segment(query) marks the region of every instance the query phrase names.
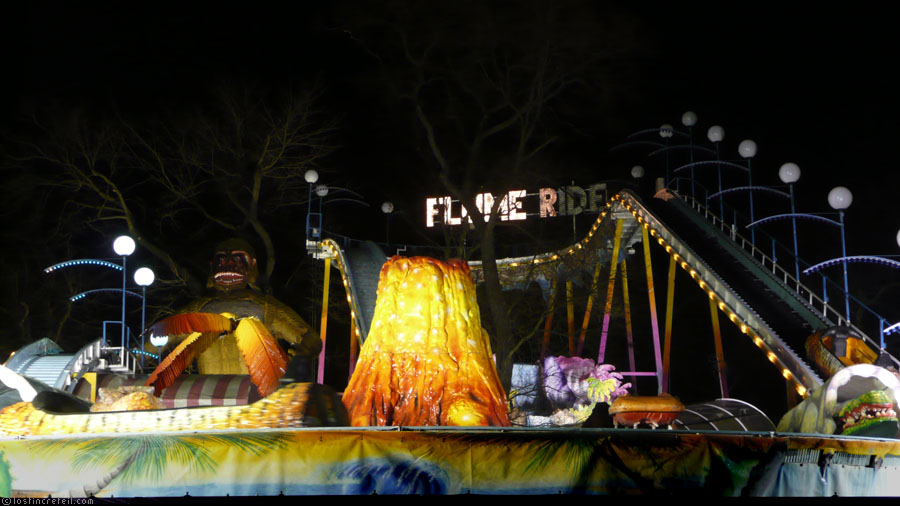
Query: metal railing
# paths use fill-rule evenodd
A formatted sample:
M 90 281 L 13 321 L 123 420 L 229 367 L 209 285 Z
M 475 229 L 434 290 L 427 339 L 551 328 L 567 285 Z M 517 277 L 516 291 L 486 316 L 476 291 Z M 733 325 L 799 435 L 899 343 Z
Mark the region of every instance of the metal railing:
M 858 326 L 847 320 L 846 315 L 828 303 L 827 290 L 827 284 L 831 283 L 842 295 L 844 293 L 841 287 L 822 274 L 823 290 L 821 296 L 813 289 L 805 285 L 793 275 L 784 268 L 773 258 L 775 250 L 773 245 L 773 256 L 769 255 L 754 244 L 756 243 L 737 233 L 736 218 L 732 224 L 727 223 L 694 198 L 688 195 L 678 195 L 678 197 L 729 237 L 737 245 L 746 252 L 766 270 L 771 272 L 774 277 L 781 282 L 786 289 L 794 292 L 801 300 L 805 302 L 826 321 L 833 325 L 842 325 L 850 328 L 860 337 L 876 350 L 880 350 L 882 346 Z M 851 300 L 855 302 L 859 307 L 873 316 L 879 321 L 885 321 L 883 317 L 854 297 L 850 296 Z M 894 356 L 889 357 L 896 367 L 900 368 L 900 362 Z M 774 246 L 776 241 L 763 232 L 758 231 L 759 234 L 770 238 Z M 793 269 L 793 264 L 787 268 Z

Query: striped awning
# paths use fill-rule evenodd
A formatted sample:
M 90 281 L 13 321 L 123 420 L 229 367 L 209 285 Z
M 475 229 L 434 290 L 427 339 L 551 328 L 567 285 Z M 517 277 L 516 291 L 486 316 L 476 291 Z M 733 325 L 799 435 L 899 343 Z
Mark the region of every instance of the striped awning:
M 178 378 L 167 388 L 163 391 L 160 398 L 166 409 L 201 406 L 229 406 L 250 404 L 261 398 L 255 386 L 247 375 L 185 375 Z M 115 388 L 120 386 L 145 385 L 148 375 L 139 375 L 132 377 L 113 374 L 100 374 L 98 378 L 98 388 Z M 74 394 L 87 400 L 90 396 L 90 386 L 86 381 L 80 380 Z

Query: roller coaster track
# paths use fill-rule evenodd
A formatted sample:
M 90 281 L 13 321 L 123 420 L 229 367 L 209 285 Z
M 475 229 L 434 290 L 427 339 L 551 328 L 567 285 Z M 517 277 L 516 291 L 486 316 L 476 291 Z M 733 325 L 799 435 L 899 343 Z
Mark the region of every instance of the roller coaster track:
M 734 324 L 757 345 L 788 381 L 794 383 L 797 391 L 802 395 L 822 384 L 822 379 L 798 354 L 807 336 L 819 328 L 846 324 L 878 351 L 879 345 L 862 331 L 845 320 L 839 310 L 830 305 L 727 224 L 691 198 L 666 191 L 662 194 L 664 198 L 645 203 L 630 191 L 624 190 L 611 198 L 583 240 L 565 248 L 532 256 L 500 259 L 497 263 L 501 272 L 529 267 L 532 276 L 552 277 L 567 256 L 594 252 L 593 262 L 609 262 L 610 253 L 605 240 L 601 243 L 596 233 L 605 220 L 624 220 L 620 261 L 631 244 L 642 240 L 643 227 L 690 276 L 727 317 Z M 366 255 L 348 254 L 333 239 L 308 243 L 308 249 L 317 259 L 332 258 L 341 273 L 353 322 L 354 333 L 361 344 L 365 340 L 374 310 L 379 264 L 385 258 L 376 245 L 368 243 Z M 481 262 L 471 261 L 470 266 L 477 282 L 481 276 Z

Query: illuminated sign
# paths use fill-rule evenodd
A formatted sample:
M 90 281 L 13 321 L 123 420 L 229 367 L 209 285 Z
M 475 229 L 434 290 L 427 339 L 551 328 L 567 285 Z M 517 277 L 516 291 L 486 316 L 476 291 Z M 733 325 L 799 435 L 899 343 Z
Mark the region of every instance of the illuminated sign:
M 542 188 L 534 193 L 528 193 L 524 190 L 511 190 L 499 197 L 489 193 L 476 194 L 475 204 L 479 212 L 483 214 L 486 222 L 490 219 L 490 213 L 497 198 L 501 198 L 498 208 L 498 214 L 501 221 L 518 221 L 537 216 L 541 218 L 560 216 L 572 216 L 587 212 L 598 212 L 600 206 L 606 203 L 606 183 L 598 183 L 585 188 L 577 186 L 566 186 L 558 189 Z M 433 227 L 437 222 L 449 225 L 460 225 L 464 220 L 471 224 L 471 218 L 465 206 L 448 196 L 442 197 L 430 197 L 426 199 L 426 226 Z

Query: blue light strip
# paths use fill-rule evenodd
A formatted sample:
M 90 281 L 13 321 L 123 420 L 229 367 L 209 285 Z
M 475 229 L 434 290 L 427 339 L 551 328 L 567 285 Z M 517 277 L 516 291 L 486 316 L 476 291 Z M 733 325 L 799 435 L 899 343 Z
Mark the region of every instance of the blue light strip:
M 764 191 L 770 192 L 786 198 L 790 198 L 790 194 L 782 191 L 767 187 L 761 186 L 744 186 L 740 187 L 735 187 L 723 190 L 720 192 L 714 193 L 707 198 L 712 199 L 718 197 L 724 194 L 729 193 L 741 191 L 751 191 L 755 190 Z
M 736 168 L 746 172 L 750 171 L 747 167 L 733 162 L 725 161 L 707 160 L 690 163 L 674 169 L 674 173 L 686 168 L 697 167 L 706 165 L 721 166 L 726 166 Z
M 900 322 L 897 323 L 892 325 L 884 330 L 884 334 L 887 335 L 891 334 L 891 333 L 900 331 Z
M 711 154 L 715 154 L 714 150 L 702 146 L 692 145 L 671 145 L 660 148 L 649 153 L 648 156 L 653 156 L 660 153 L 676 149 L 681 149 L 700 150 L 705 151 Z
M 49 273 L 66 267 L 82 265 L 97 265 L 112 268 L 119 271 L 123 271 L 123 267 L 120 265 L 109 261 L 94 259 L 77 259 L 63 262 L 53 265 L 44 269 L 44 273 Z
M 777 220 L 791 218 L 802 218 L 831 224 L 836 226 L 840 226 L 839 222 L 820 216 L 812 214 L 796 213 L 789 214 L 785 214 L 775 215 L 760 219 L 746 225 L 746 228 L 750 228 L 754 226 Z
M 820 269 L 843 263 L 843 264 L 852 263 L 873 263 L 896 268 L 900 268 L 900 262 L 876 256 L 848 256 L 846 257 L 836 258 L 819 263 L 804 270 L 803 274 L 807 275 L 815 272 Z
M 95 293 L 121 293 L 123 289 L 115 288 L 106 288 L 102 289 L 95 289 L 79 293 L 70 297 L 69 300 L 73 302 L 83 299 L 89 295 Z M 125 295 L 130 295 L 138 298 L 143 299 L 143 295 L 130 291 L 125 291 Z
M 133 348 L 129 351 L 134 354 L 146 356 L 152 358 L 156 360 L 159 360 L 159 355 L 149 352 Z

